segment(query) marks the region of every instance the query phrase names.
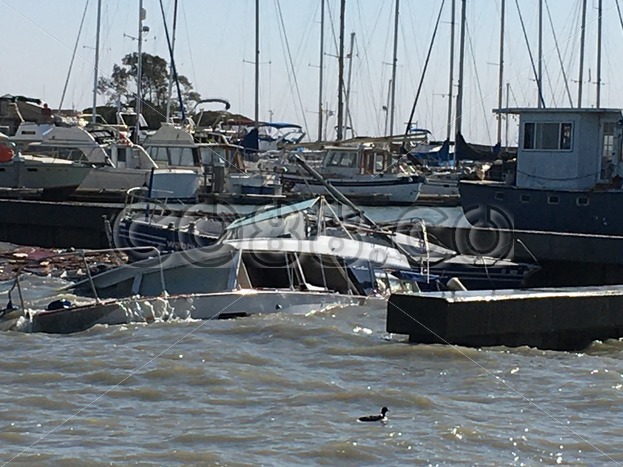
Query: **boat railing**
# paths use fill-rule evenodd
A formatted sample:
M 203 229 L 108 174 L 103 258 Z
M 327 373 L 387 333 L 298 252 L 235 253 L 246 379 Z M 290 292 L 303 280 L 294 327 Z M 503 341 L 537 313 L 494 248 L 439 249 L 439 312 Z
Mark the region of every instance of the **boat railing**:
M 183 201 L 178 199 L 172 200 L 166 197 L 154 197 L 150 195 L 150 190 L 145 186 L 131 188 L 127 190 L 124 205 L 124 212 L 139 212 L 143 213 L 146 219 L 158 215 L 162 216 L 166 213 L 172 211 L 171 202 L 178 207 L 182 207 L 186 205 Z
M 85 269 L 87 282 L 97 304 L 102 302 L 99 296 L 94 278 L 97 274 L 94 276 L 87 261 L 87 256 L 94 256 L 112 253 L 134 252 L 138 250 L 152 252 L 157 256 L 161 287 L 163 296 L 167 294 L 163 263 L 161 253 L 157 248 L 150 246 L 143 247 L 134 247 L 99 249 L 83 249 L 72 251 L 68 251 L 38 258 L 27 262 L 21 265 L 14 271 L 15 277 L 12 285 L 7 292 L 8 298 L 8 302 L 4 309 L 0 310 L 0 317 L 5 314 L 17 308 L 13 305 L 12 292 L 17 290 L 19 301 L 19 308 L 24 311 L 26 308 L 23 290 L 21 282 L 23 274 L 28 273 L 30 268 L 44 261 L 49 263 L 56 259 L 72 257 L 78 257 L 81 261 Z M 82 281 L 78 281 L 69 285 L 56 290 L 56 292 L 69 291 Z

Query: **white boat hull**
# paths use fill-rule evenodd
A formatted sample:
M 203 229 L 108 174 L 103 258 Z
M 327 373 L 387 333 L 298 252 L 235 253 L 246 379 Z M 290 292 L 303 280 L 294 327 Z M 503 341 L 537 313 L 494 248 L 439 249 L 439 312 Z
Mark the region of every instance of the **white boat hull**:
M 5 163 L 0 163 L 0 187 L 7 188 L 54 189 L 68 189 L 78 187 L 85 179 L 93 169 L 91 167 L 77 164 L 52 162 L 48 163 L 34 160 L 15 160 Z
M 405 204 L 415 202 L 420 193 L 422 183 L 418 177 L 402 177 L 380 176 L 374 177 L 370 176 L 365 178 L 357 179 L 324 179 L 343 194 L 352 197 L 368 197 L 372 198 L 376 197 L 385 199 L 389 202 Z M 292 191 L 317 195 L 322 194 L 326 194 L 326 188 L 314 180 L 300 178 L 302 177 L 292 178 L 288 177 L 284 181 L 289 182 L 293 184 Z
M 79 189 L 87 190 L 112 191 L 126 191 L 131 188 L 143 186 L 148 186 L 152 178 L 151 169 L 130 169 L 107 167 L 99 167 L 91 171 L 80 185 Z M 201 175 L 196 171 L 189 169 L 155 169 L 153 174 L 152 193 L 153 197 L 191 198 L 195 196 L 201 181 Z
M 260 290 L 242 289 L 235 291 L 205 294 L 177 295 L 176 296 L 143 298 L 139 297 L 106 301 L 89 305 L 51 311 L 44 311 L 32 314 L 32 332 L 68 333 L 77 332 L 87 329 L 97 324 L 116 325 L 134 322 L 152 322 L 158 320 L 181 319 L 191 319 L 206 320 L 239 317 L 262 313 L 284 312 L 302 314 L 335 307 L 358 306 L 377 307 L 385 303 L 385 298 L 369 297 L 321 292 L 311 292 L 284 290 Z

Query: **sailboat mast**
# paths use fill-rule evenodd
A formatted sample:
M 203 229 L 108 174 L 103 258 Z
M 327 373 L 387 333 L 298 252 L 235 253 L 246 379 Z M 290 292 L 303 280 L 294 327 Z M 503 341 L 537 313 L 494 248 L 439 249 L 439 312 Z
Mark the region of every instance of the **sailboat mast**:
M 466 4 L 467 0 L 462 0 L 461 21 L 460 49 L 459 52 L 459 75 L 457 97 L 455 131 L 456 135 L 461 134 L 462 128 L 462 102 L 463 98 L 464 64 L 465 35 L 466 29 Z
M 602 6 L 602 0 L 598 0 L 598 17 L 597 40 L 597 68 L 596 91 L 596 108 L 600 108 L 601 82 L 601 62 L 602 28 L 602 17 L 603 11 Z
M 350 93 L 351 89 L 352 67 L 352 62 L 354 50 L 355 33 L 353 32 L 351 35 L 350 47 L 350 51 L 348 55 L 349 64 L 348 71 L 347 86 L 345 92 L 345 119 L 349 121 L 345 126 L 351 128 L 351 135 L 353 131 L 352 128 L 352 122 L 350 118 Z M 344 131 L 345 136 L 346 131 Z
M 320 48 L 319 71 L 319 87 L 318 110 L 319 117 L 318 118 L 318 141 L 322 141 L 323 129 L 323 88 L 324 54 L 324 33 L 325 11 L 325 0 L 321 0 L 321 10 L 320 33 Z
M 507 110 L 505 118 L 505 146 L 507 153 L 509 149 L 509 116 L 508 112 L 510 95 L 510 83 L 506 82 L 506 108 Z
M 390 79 L 389 81 L 387 95 L 387 101 L 385 109 L 386 109 L 385 118 L 384 136 L 388 134 L 388 123 L 389 113 L 391 98 L 392 80 Z
M 254 126 L 257 129 L 259 126 L 259 83 L 260 75 L 259 70 L 260 60 L 259 37 L 259 30 L 260 26 L 259 22 L 260 6 L 259 0 L 256 0 L 255 5 L 255 74 L 255 90 L 254 117 L 255 121 Z
M 337 133 L 336 138 L 338 141 L 343 139 L 343 112 L 344 108 L 343 97 L 344 69 L 344 30 L 345 10 L 346 0 L 341 0 L 340 13 L 339 47 L 338 56 L 338 99 L 337 122 Z
M 542 51 L 542 32 L 543 4 L 543 0 L 539 0 L 538 15 L 538 56 L 537 65 L 538 73 L 537 71 L 538 101 L 538 108 L 542 107 L 542 67 L 543 54 Z
M 501 10 L 500 33 L 499 69 L 498 86 L 498 99 L 497 142 L 501 144 L 502 120 L 502 115 L 498 112 L 502 108 L 503 96 L 504 61 L 504 40 L 505 18 L 505 0 L 501 0 Z
M 97 108 L 97 95 L 99 64 L 100 34 L 101 24 L 101 0 L 98 0 L 97 9 L 96 41 L 95 46 L 95 53 L 94 76 L 93 95 L 92 118 L 92 123 L 95 124 L 96 122 Z
M 145 16 L 143 6 L 143 0 L 139 0 L 139 13 L 138 32 L 137 39 L 138 43 L 137 76 L 137 86 L 136 109 L 137 118 L 136 121 L 136 142 L 138 142 L 139 128 L 140 128 L 139 117 L 141 113 L 142 107 L 142 44 L 143 22 Z
M 399 0 L 395 0 L 394 35 L 393 52 L 392 69 L 391 92 L 390 113 L 389 136 L 393 136 L 394 132 L 395 101 L 395 86 L 396 80 L 397 58 L 398 35 L 399 21 Z
M 449 142 L 452 134 L 452 109 L 454 104 L 453 99 L 454 52 L 455 44 L 455 19 L 456 1 L 452 0 L 451 5 L 451 21 L 450 52 L 449 75 L 448 105 L 447 118 L 447 139 Z
M 170 118 L 171 109 L 172 91 L 173 84 L 174 78 L 173 65 L 173 61 L 172 59 L 169 68 L 169 78 L 167 99 L 166 118 L 167 123 Z M 175 0 L 174 5 L 173 21 L 173 25 L 171 41 L 171 45 L 172 51 L 174 51 L 176 35 L 177 21 L 178 4 L 178 0 Z
M 582 108 L 582 98 L 583 82 L 584 60 L 585 39 L 586 17 L 587 4 L 587 0 L 583 0 L 582 7 L 581 32 L 580 61 L 579 59 L 578 89 L 578 108 Z

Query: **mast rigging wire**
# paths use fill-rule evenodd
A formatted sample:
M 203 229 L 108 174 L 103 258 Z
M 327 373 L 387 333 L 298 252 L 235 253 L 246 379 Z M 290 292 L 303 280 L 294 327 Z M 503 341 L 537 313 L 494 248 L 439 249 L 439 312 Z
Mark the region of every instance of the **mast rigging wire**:
M 281 30 L 286 47 L 287 54 L 294 84 L 296 91 L 297 96 L 301 110 L 306 133 L 309 134 L 309 129 L 302 101 L 300 89 L 290 49 L 289 41 L 287 36 L 280 3 L 280 0 L 275 0 L 277 10 L 280 21 Z M 289 75 L 290 78 L 290 72 Z
M 556 50 L 562 73 L 566 91 L 569 102 L 570 103 L 570 107 L 574 107 L 572 98 L 569 87 L 568 80 L 561 55 L 556 33 L 554 27 L 553 21 L 551 15 L 548 0 L 545 0 L 545 4 L 552 33 L 554 40 Z
M 542 83 L 539 82 L 539 77 L 536 69 L 532 52 L 527 35 L 523 18 L 519 4 L 517 0 L 515 2 L 517 9 L 524 37 L 528 51 L 531 64 L 533 71 L 537 84 L 538 96 L 540 101 L 543 108 L 546 108 L 542 92 Z
M 177 90 L 180 107 L 181 115 L 181 119 L 184 124 L 186 119 L 185 106 L 184 108 L 183 98 L 176 68 L 171 40 L 168 29 L 164 7 L 162 0 L 159 1 L 166 36 L 171 63 L 171 67 L 173 72 L 173 77 L 175 81 Z M 139 61 L 141 58 L 139 56 Z
M 615 2 L 618 14 L 620 24 L 623 30 L 623 18 L 620 7 L 619 0 L 615 0 Z
M 59 106 L 59 110 L 62 109 L 71 74 L 78 45 L 80 40 L 81 34 L 83 27 L 88 6 L 90 0 L 86 0 L 85 6 L 79 28 L 78 35 L 75 42 L 70 63 L 67 75 L 61 97 Z
M 474 72 L 476 79 L 477 86 L 479 94 L 479 102 L 482 108 L 484 119 L 486 127 L 487 135 L 490 141 L 492 140 L 489 122 L 488 115 L 484 106 L 484 100 L 483 96 L 482 89 L 479 77 L 478 70 L 475 59 L 475 55 L 473 47 L 471 35 L 469 31 L 469 27 L 468 22 L 465 23 L 466 29 L 466 33 L 472 58 L 472 62 L 474 67 Z
M 409 132 L 412 124 L 415 111 L 416 107 L 422 88 L 424 79 L 429 62 L 436 35 L 437 33 L 445 2 L 445 0 L 442 1 L 437 18 L 435 25 L 424 66 L 414 101 L 408 121 L 402 143 L 401 147 L 401 151 L 406 152 L 406 143 Z

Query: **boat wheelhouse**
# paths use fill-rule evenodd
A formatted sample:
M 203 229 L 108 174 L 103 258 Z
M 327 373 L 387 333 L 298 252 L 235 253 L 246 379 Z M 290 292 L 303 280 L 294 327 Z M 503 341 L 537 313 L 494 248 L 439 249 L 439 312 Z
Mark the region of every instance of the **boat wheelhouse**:
M 340 146 L 326 148 L 325 153 L 321 166 L 316 169 L 324 179 L 348 197 L 360 198 L 365 197 L 396 204 L 412 204 L 418 197 L 423 179 L 402 157 L 371 143 L 363 143 L 355 146 Z M 316 180 L 305 175 L 297 175 L 285 173 L 283 177 L 284 185 L 290 186 L 291 191 L 315 194 L 321 194 L 326 191 L 324 186 Z
M 623 222 L 618 207 L 623 202 L 621 150 L 621 133 L 622 111 L 612 109 L 521 109 L 502 109 L 498 113 L 519 115 L 519 142 L 515 174 L 509 173 L 505 182 L 481 181 L 464 181 L 460 183 L 461 204 L 469 223 L 485 226 L 494 222 L 497 227 L 544 231 L 592 234 L 623 235 Z

